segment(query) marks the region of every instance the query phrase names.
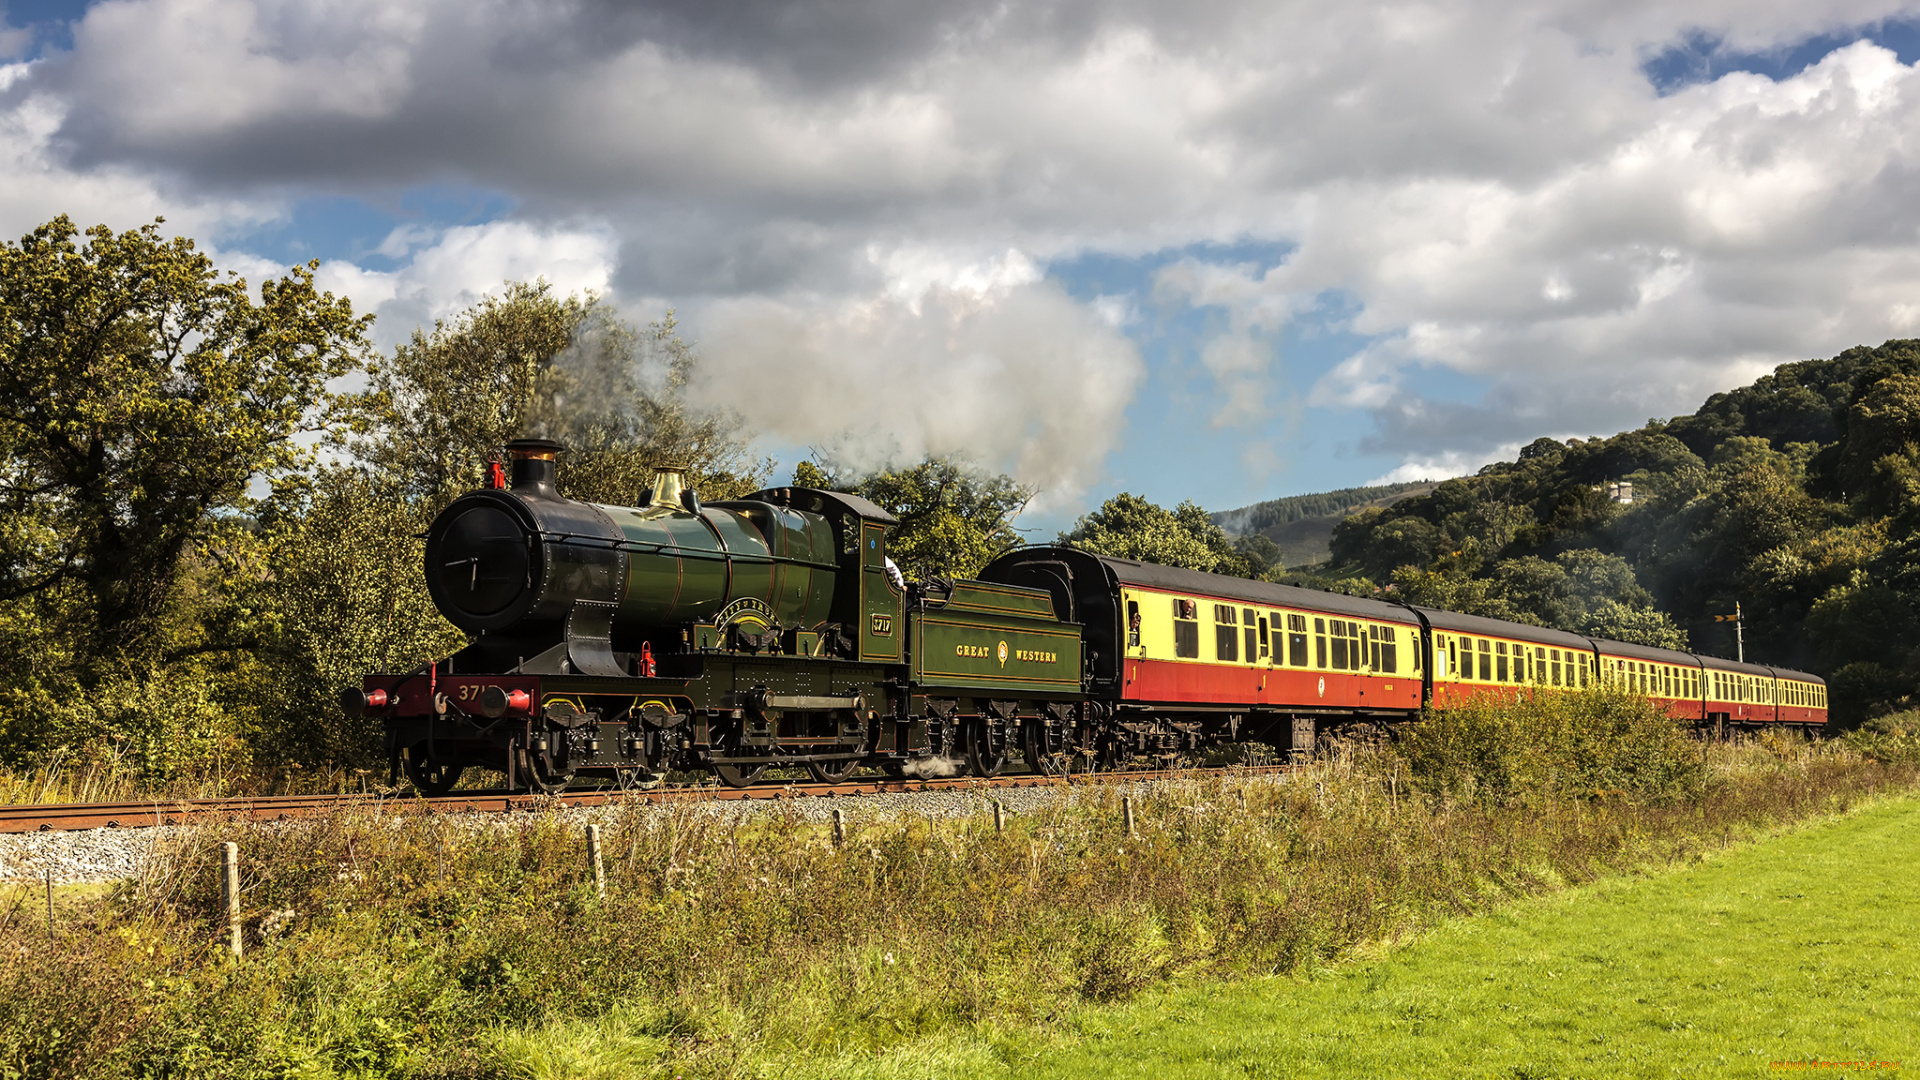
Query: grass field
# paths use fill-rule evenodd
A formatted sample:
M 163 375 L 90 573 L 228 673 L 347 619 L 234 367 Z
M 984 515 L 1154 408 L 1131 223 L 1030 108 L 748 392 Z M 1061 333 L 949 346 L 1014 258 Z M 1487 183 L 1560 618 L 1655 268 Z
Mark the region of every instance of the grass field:
M 1677 1077 L 1782 1075 L 1773 1062 L 1889 1062 L 1920 1069 L 1920 878 L 1920 801 L 1907 799 L 1867 809 L 1673 872 L 1598 883 L 1447 924 L 1410 946 L 1309 979 L 1279 978 L 1152 993 L 1122 1007 L 1081 1011 L 1044 1038 L 925 1044 L 871 1065 L 872 1074 L 1052 1077 Z M 823 1072 L 867 1072 L 845 1061 Z
M 1390 747 L 1333 756 L 1283 778 L 1217 773 L 1137 789 L 1092 782 L 1023 808 L 1000 832 L 989 817 L 852 816 L 844 844 L 790 807 L 739 818 L 691 800 L 601 815 L 606 894 L 594 886 L 578 821 L 560 812 L 467 818 L 398 806 L 360 808 L 283 826 L 214 825 L 167 840 L 135 880 L 60 893 L 51 933 L 33 885 L 0 897 L 0 1080 L 391 1077 L 424 1080 L 825 1077 L 1387 1075 L 1721 1074 L 1779 1058 L 1904 1053 L 1892 1040 L 1917 1027 L 1905 868 L 1914 863 L 1917 771 L 1840 742 L 1703 744 L 1650 723 L 1644 703 L 1596 693 L 1430 717 Z M 231 959 L 215 863 L 223 840 L 240 844 L 245 957 Z M 1836 822 L 1795 839 L 1773 840 L 1808 822 Z

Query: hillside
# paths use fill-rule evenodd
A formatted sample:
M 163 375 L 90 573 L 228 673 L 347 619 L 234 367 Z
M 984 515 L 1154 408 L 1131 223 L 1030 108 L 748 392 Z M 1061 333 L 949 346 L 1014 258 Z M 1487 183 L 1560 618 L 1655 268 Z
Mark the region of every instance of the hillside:
M 1437 483 L 1430 481 L 1352 488 L 1280 498 L 1210 515 L 1214 522 L 1231 535 L 1242 537 L 1265 536 L 1279 548 L 1281 565 L 1292 567 L 1317 565 L 1328 560 L 1333 529 L 1344 516 L 1370 508 L 1384 508 L 1399 500 L 1431 492 Z
M 1747 387 L 1714 396 L 1694 413 L 1607 438 L 1534 441 L 1516 457 L 1387 505 L 1354 511 L 1337 522 L 1331 544 L 1332 574 L 1425 602 L 1584 630 L 1597 620 L 1638 621 L 1703 651 L 1733 655 L 1731 627 L 1713 620 L 1740 605 L 1747 618 L 1747 659 L 1810 670 L 1830 677 L 1837 716 L 1854 721 L 1913 701 L 1920 677 L 1920 401 L 1920 341 L 1890 341 L 1878 348 L 1856 347 L 1829 359 L 1786 364 Z M 1633 483 L 1634 502 L 1615 502 L 1605 488 L 1621 480 Z

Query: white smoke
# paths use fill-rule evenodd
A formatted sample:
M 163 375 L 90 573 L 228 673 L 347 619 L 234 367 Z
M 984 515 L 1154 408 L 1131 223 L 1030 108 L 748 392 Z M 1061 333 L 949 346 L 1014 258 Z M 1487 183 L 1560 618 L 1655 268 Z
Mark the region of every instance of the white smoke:
M 966 766 L 963 759 L 935 755 L 910 759 L 901 765 L 903 773 L 906 777 L 914 779 L 945 779 L 960 775 Z
M 729 300 L 700 315 L 702 363 L 693 399 L 736 409 L 764 435 L 822 448 L 835 463 L 861 472 L 934 456 L 959 452 L 1042 490 L 1034 505 L 1072 503 L 1096 480 L 1101 460 L 1119 441 L 1126 409 L 1145 373 L 1135 346 L 1095 309 L 1076 302 L 1016 252 L 997 260 L 944 274 L 897 269 L 880 295 L 814 304 L 758 299 Z

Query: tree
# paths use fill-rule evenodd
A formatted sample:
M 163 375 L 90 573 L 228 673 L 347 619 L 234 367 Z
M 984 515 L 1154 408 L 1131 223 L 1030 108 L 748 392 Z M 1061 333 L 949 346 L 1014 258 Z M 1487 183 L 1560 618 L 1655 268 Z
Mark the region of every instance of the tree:
M 1610 600 L 1604 602 L 1590 614 L 1580 632 L 1589 636 L 1643 645 L 1684 651 L 1688 649 L 1687 635 L 1665 613 L 1649 608 L 1635 608 L 1619 602 Z
M 325 386 L 364 364 L 368 317 L 354 317 L 349 302 L 315 290 L 312 262 L 262 286 L 256 303 L 242 278 L 221 275 L 187 238 L 162 240 L 157 223 L 117 235 L 103 225 L 81 232 L 65 215 L 0 248 L 0 499 L 8 525 L 0 533 L 0 600 L 55 595 L 72 585 L 80 602 L 66 610 L 96 670 L 154 657 L 181 581 L 184 557 L 215 516 L 247 510 L 250 482 L 294 470 L 307 458 L 296 439 L 326 426 L 335 403 Z
M 1121 493 L 1078 521 L 1073 529 L 1060 535 L 1060 540 L 1099 554 L 1234 576 L 1252 576 L 1252 562 L 1235 550 L 1231 539 L 1198 505 L 1186 500 L 1171 512 L 1131 493 Z
M 644 499 L 657 465 L 683 465 L 704 497 L 721 500 L 751 491 L 765 479 L 771 464 L 749 458 L 743 422 L 729 411 L 695 409 L 684 396 L 698 364 L 695 350 L 680 337 L 671 313 L 640 331 L 627 324 L 594 296 L 556 298 L 547 282 L 516 283 L 428 331 L 417 330 L 389 361 L 378 364 L 359 403 L 363 411 L 362 434 L 351 443 L 354 454 L 375 473 L 392 478 L 407 498 L 438 507 L 480 484 L 487 462 L 498 457 L 507 442 L 520 437 L 550 437 L 569 446 L 558 477 L 561 493 L 590 501 L 628 506 Z
M 1035 492 L 1006 475 L 992 474 L 959 456 L 930 457 L 911 467 L 881 471 L 856 480 L 836 475 L 813 461 L 803 461 L 795 468 L 794 485 L 859 494 L 892 513 L 900 522 L 888 540 L 888 550 L 906 577 L 920 580 L 934 576 L 971 577 L 996 556 L 1019 545 L 1021 539 L 1012 524 Z

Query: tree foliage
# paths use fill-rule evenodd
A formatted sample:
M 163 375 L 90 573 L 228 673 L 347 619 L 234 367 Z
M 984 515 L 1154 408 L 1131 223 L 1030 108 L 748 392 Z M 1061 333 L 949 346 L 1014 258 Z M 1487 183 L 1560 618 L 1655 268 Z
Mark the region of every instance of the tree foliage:
M 409 499 L 440 506 L 475 486 L 508 441 L 521 437 L 553 438 L 569 447 L 559 481 L 563 495 L 597 502 L 629 505 L 650 487 L 654 468 L 669 463 L 687 467 L 694 484 L 711 500 L 739 496 L 761 485 L 770 467 L 749 457 L 743 428 L 736 414 L 695 408 L 684 397 L 697 360 L 670 315 L 639 330 L 627 324 L 595 297 L 556 298 L 547 282 L 514 283 L 461 314 L 415 333 L 373 372 L 369 389 L 358 399 L 367 419 L 351 444 L 355 456 L 375 473 L 394 478 Z
M 1607 636 L 1733 655 L 1732 626 L 1713 619 L 1742 607 L 1748 658 L 1830 675 L 1836 713 L 1845 722 L 1909 704 L 1920 691 L 1920 356 L 1920 341 L 1891 341 L 1828 358 L 1785 365 L 1750 386 L 1715 396 L 1694 413 L 1604 439 L 1537 440 L 1516 457 L 1387 507 L 1354 514 L 1335 531 L 1333 563 L 1320 580 L 1349 575 L 1391 577 L 1403 595 L 1487 614 L 1504 613 Z M 1601 575 L 1576 589 L 1567 559 L 1581 551 L 1610 561 L 1588 564 Z M 1610 483 L 1631 483 L 1631 503 L 1609 499 Z
M 1189 500 L 1170 511 L 1130 493 L 1122 493 L 1106 501 L 1100 508 L 1080 518 L 1072 529 L 1060 535 L 1059 539 L 1094 553 L 1234 576 L 1253 576 L 1255 568 L 1250 558 L 1236 549 L 1234 543 L 1201 507 Z
M 1022 542 L 1011 524 L 1034 494 L 1034 490 L 1003 474 L 993 474 L 961 456 L 930 457 L 912 466 L 879 471 L 856 479 L 837 475 L 814 460 L 798 464 L 793 481 L 798 486 L 843 491 L 865 497 L 900 519 L 888 542 L 888 551 L 907 578 L 972 577 L 992 559 Z
M 262 285 L 257 302 L 239 277 L 225 276 L 187 239 L 163 240 L 156 224 L 117 235 L 102 225 L 83 233 L 64 215 L 0 249 L 0 486 L 6 525 L 0 532 L 0 600 L 52 595 L 71 584 L 79 595 L 60 607 L 70 626 L 83 621 L 87 654 L 107 665 L 154 660 L 191 549 L 213 515 L 248 509 L 250 481 L 296 469 L 306 459 L 295 437 L 321 428 L 333 417 L 327 384 L 361 366 L 368 319 L 354 316 L 348 301 L 315 290 L 312 263 Z

